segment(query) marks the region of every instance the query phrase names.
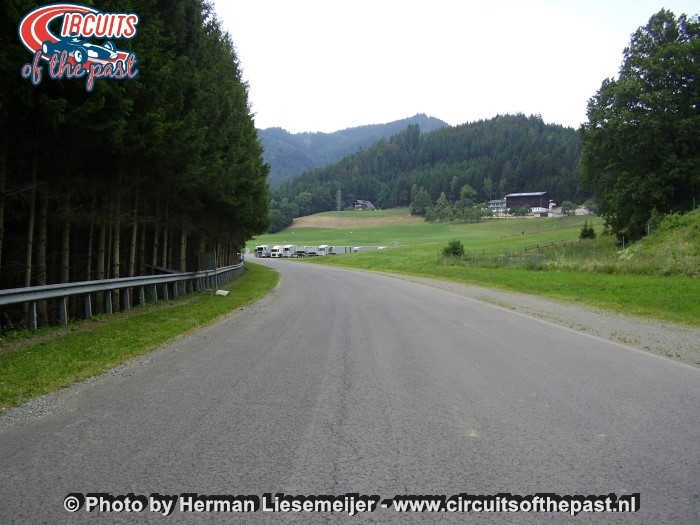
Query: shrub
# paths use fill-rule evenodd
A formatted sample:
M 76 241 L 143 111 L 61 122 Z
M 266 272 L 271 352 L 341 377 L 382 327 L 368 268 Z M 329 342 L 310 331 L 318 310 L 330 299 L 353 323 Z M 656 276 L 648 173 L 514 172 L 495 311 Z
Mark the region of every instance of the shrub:
M 561 206 L 561 211 L 563 215 L 570 215 L 574 214 L 576 207 L 576 206 L 573 202 L 569 201 L 564 201 Z
M 443 248 L 442 253 L 444 256 L 448 256 L 463 257 L 465 252 L 464 251 L 464 247 L 461 241 L 457 240 L 451 240 L 447 246 Z
M 589 225 L 588 221 L 585 221 L 580 232 L 579 238 L 582 239 L 594 239 L 596 238 L 596 234 L 594 229 L 593 229 L 592 225 Z

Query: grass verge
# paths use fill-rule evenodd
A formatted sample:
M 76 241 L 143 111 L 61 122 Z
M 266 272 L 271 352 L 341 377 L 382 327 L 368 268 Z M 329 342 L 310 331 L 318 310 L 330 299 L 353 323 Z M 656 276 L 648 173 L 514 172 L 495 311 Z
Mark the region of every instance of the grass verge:
M 263 266 L 247 263 L 247 270 L 240 278 L 223 287 L 231 292 L 228 297 L 198 294 L 186 303 L 115 320 L 88 330 L 65 334 L 48 340 L 25 345 L 19 348 L 0 355 L 0 411 L 19 404 L 31 398 L 69 385 L 101 373 L 136 356 L 143 354 L 176 337 L 206 325 L 237 308 L 261 298 L 277 284 L 279 275 L 273 270 Z
M 700 279 L 682 276 L 660 276 L 617 274 L 603 274 L 584 272 L 548 270 L 542 271 L 513 268 L 485 268 L 476 266 L 440 264 L 436 261 L 436 254 L 441 245 L 414 247 L 379 252 L 316 258 L 309 262 L 407 274 L 482 285 L 591 305 L 618 312 L 700 326 Z

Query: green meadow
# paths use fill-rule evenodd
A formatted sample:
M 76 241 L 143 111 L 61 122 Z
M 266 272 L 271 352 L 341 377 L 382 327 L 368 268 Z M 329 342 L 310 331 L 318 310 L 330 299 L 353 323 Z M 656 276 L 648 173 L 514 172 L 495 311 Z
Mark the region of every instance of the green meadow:
M 557 241 L 576 238 L 585 218 L 581 217 L 511 219 L 494 219 L 475 224 L 428 223 L 418 218 L 410 216 L 407 207 L 392 210 L 328 212 L 302 218 L 301 224 L 321 224 L 327 227 L 293 226 L 277 233 L 257 236 L 246 245 L 251 249 L 257 244 L 284 244 L 307 245 L 321 244 L 363 246 L 413 246 L 448 242 L 452 239 L 461 239 L 467 249 L 484 249 L 495 250 L 541 242 Z M 601 219 L 594 219 L 594 226 L 600 229 L 602 224 Z M 330 223 L 337 218 L 337 224 Z
M 680 229 L 660 240 L 651 237 L 622 251 L 610 237 L 602 235 L 603 224 L 600 218 L 570 216 L 558 218 L 496 219 L 474 224 L 429 223 L 409 217 L 407 209 L 373 212 L 330 212 L 313 216 L 305 222 L 327 224 L 328 217 L 336 217 L 338 227 L 292 227 L 275 234 L 260 236 L 249 244 L 320 244 L 366 246 L 398 246 L 385 250 L 307 259 L 303 262 L 401 273 L 481 285 L 585 304 L 613 311 L 700 326 L 700 282 L 696 274 L 695 240 L 689 243 L 687 233 L 676 244 Z M 464 258 L 441 257 L 440 252 L 448 240 L 459 239 L 467 252 Z M 592 224 L 598 236 L 596 240 L 578 242 L 579 233 L 585 220 Z M 383 213 L 383 221 L 370 213 Z M 659 256 L 660 242 L 666 255 Z M 363 226 L 363 221 L 374 226 Z

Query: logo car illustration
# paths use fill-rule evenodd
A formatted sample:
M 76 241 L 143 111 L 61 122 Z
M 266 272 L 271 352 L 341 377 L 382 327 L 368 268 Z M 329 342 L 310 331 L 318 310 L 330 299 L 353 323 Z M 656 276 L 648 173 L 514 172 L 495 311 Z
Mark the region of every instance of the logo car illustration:
M 100 60 L 114 60 L 119 56 L 113 42 L 107 41 L 102 45 L 93 44 L 76 36 L 66 38 L 62 39 L 56 42 L 48 41 L 43 42 L 42 47 L 42 51 L 46 56 L 56 53 L 60 54 L 62 51 L 66 51 L 68 55 L 74 59 L 77 64 L 81 64 L 89 60 L 95 59 Z

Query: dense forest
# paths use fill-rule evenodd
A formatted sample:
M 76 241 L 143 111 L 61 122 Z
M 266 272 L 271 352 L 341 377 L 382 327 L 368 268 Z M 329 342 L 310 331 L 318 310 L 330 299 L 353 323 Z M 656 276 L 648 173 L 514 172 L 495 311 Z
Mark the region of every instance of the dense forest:
M 6 0 L 1 5 L 0 62 L 3 73 L 0 84 L 0 288 L 149 274 L 152 266 L 185 271 L 197 269 L 203 254 L 218 254 L 219 264 L 233 261 L 231 256 L 249 237 L 267 229 L 267 171 L 248 103 L 248 96 L 232 41 L 222 29 L 209 3 L 202 0 L 113 0 L 99 3 L 105 12 L 136 12 L 140 18 L 135 39 L 115 41 L 120 49 L 132 50 L 137 55 L 139 74 L 134 80 L 97 80 L 93 92 L 87 93 L 84 80 L 53 80 L 47 77 L 36 87 L 19 75 L 21 67 L 33 59 L 17 38 L 18 21 L 37 4 L 22 0 Z M 39 315 L 46 322 L 46 305 Z
M 495 118 L 437 130 L 423 135 L 414 124 L 387 140 L 381 140 L 369 148 L 349 156 L 335 164 L 305 173 L 280 186 L 273 192 L 271 206 L 271 230 L 278 230 L 288 225 L 293 217 L 335 209 L 337 189 L 341 189 L 342 205 L 346 206 L 356 199 L 370 200 L 380 207 L 408 206 L 412 198 L 411 191 L 414 185 L 427 191 L 432 202 L 436 201 L 443 192 L 450 201 L 459 201 L 461 189 L 467 184 L 476 191 L 475 200 L 482 201 L 502 197 L 508 192 L 547 191 L 555 201 L 571 200 L 581 202 L 591 195 L 579 186 L 577 173 L 581 151 L 580 140 L 575 130 L 557 125 L 545 124 L 539 116 L 506 115 Z
M 269 184 L 274 187 L 301 173 L 339 161 L 344 157 L 369 146 L 383 138 L 388 138 L 402 131 L 410 124 L 416 124 L 424 134 L 446 126 L 446 122 L 420 113 L 412 117 L 383 124 L 368 125 L 344 129 L 331 133 L 290 133 L 281 128 L 269 128 L 258 131 L 264 150 L 264 158 L 270 165 Z

